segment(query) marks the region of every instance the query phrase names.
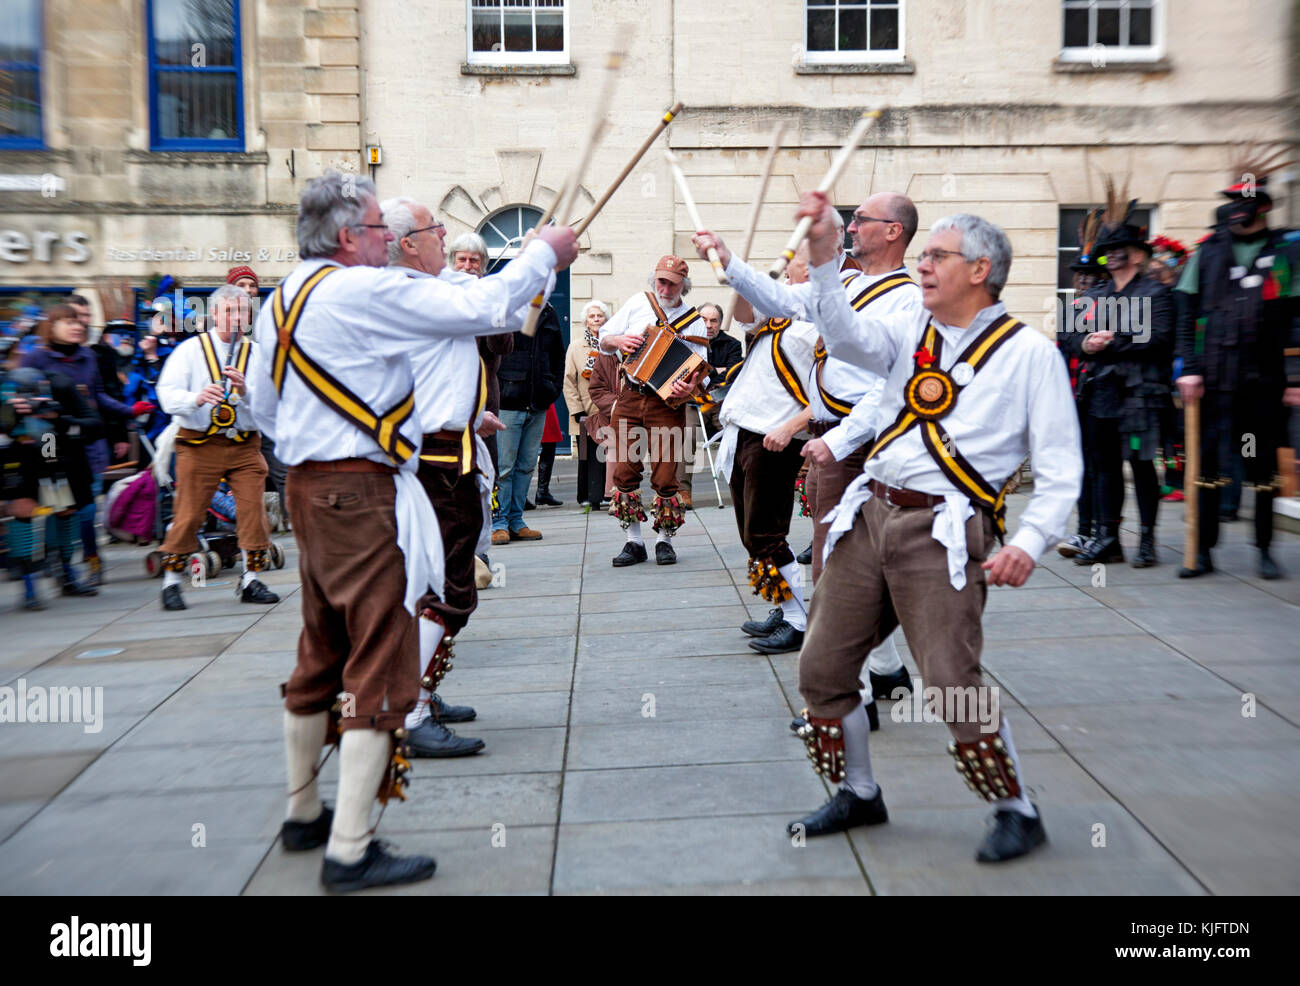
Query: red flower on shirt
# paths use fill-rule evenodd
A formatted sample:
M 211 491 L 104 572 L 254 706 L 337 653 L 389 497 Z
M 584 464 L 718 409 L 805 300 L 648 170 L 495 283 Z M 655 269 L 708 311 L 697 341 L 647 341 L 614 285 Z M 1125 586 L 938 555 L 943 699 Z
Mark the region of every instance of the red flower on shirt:
M 914 358 L 916 365 L 923 369 L 927 369 L 935 360 L 935 356 L 927 349 L 922 347 L 914 354 Z

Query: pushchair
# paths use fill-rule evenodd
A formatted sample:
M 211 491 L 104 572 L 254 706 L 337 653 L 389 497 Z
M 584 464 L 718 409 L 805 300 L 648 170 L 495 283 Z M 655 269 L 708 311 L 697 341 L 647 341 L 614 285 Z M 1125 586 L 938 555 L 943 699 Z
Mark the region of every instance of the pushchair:
M 144 544 L 163 541 L 173 515 L 174 483 L 171 468 L 175 429 L 170 427 L 159 436 L 158 450 L 154 449 L 143 435 L 138 436 L 153 460 L 152 467 L 129 479 L 120 481 L 110 493 L 109 514 L 110 531 L 121 540 Z M 197 534 L 198 550 L 191 554 L 188 566 L 191 576 L 215 577 L 224 569 L 234 567 L 240 556 L 235 527 L 234 501 L 224 480 L 212 497 L 203 526 Z M 154 550 L 144 558 L 145 571 L 152 578 L 162 577 L 163 552 Z M 271 542 L 268 559 L 276 570 L 284 567 L 285 556 L 281 545 Z

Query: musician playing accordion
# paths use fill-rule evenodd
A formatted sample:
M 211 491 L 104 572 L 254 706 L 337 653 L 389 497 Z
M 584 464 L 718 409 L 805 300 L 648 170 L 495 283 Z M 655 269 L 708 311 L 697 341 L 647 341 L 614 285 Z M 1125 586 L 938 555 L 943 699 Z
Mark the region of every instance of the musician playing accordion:
M 642 455 L 651 465 L 651 485 L 656 495 L 653 504 L 653 528 L 657 533 L 656 564 L 674 564 L 677 558 L 670 540 L 684 521 L 684 506 L 679 496 L 678 461 L 684 453 L 683 440 L 686 418 L 684 402 L 707 378 L 704 366 L 673 385 L 666 400 L 652 386 L 626 379 L 613 410 L 611 425 L 613 429 L 615 464 L 609 511 L 626 531 L 627 539 L 621 553 L 612 560 L 615 568 L 641 563 L 648 558 L 639 523 L 648 519 L 641 497 Z M 651 279 L 651 290 L 629 298 L 599 331 L 600 351 L 626 359 L 639 351 L 650 332 L 657 327 L 667 328 L 703 359 L 707 359 L 708 339 L 700 313 L 683 300 L 691 288 L 686 261 L 669 254 L 658 261 Z

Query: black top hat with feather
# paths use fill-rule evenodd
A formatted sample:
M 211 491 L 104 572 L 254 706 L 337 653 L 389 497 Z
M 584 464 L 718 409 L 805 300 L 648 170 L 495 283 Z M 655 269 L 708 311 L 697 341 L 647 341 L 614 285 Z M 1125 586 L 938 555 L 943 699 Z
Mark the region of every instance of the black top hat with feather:
M 1090 210 L 1079 225 L 1077 234 L 1080 254 L 1068 267 L 1077 272 L 1101 274 L 1105 269 L 1097 263 L 1096 244 L 1100 230 L 1103 210 L 1100 206 Z
M 1122 247 L 1135 246 L 1149 253 L 1151 249 L 1146 238 L 1147 228 L 1133 223 L 1132 218 L 1138 202 L 1136 198 L 1127 201 L 1127 185 L 1117 187 L 1112 178 L 1105 176 L 1103 180 L 1106 194 L 1106 204 L 1100 233 L 1094 249 L 1100 265 L 1106 266 L 1106 253 Z

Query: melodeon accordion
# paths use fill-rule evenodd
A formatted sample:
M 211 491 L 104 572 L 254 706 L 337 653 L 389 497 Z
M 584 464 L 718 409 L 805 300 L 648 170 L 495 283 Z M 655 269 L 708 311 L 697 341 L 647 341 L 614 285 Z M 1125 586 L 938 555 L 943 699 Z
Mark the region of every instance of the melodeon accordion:
M 675 406 L 691 399 L 670 400 L 670 392 L 675 383 L 690 376 L 701 366 L 707 366 L 707 362 L 671 330 L 662 326 L 655 326 L 647 331 L 646 341 L 636 353 L 623 362 L 623 372 L 629 381 L 652 388 L 661 399 Z

